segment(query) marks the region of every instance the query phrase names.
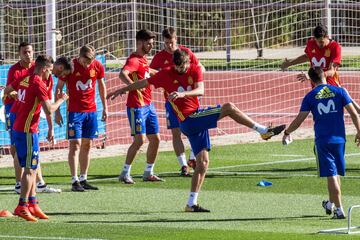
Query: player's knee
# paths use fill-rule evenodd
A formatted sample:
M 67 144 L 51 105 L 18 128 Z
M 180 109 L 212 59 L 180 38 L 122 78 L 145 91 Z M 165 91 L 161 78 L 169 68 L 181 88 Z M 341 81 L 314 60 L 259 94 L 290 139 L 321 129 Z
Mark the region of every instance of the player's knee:
M 235 105 L 236 104 L 231 103 L 233 102 L 227 102 L 229 103 L 225 103 L 222 107 L 225 112 L 229 113 L 233 112 L 237 109 Z
M 145 141 L 145 137 L 142 135 L 140 136 L 136 136 L 134 139 L 133 146 L 137 148 L 139 148 L 143 145 Z

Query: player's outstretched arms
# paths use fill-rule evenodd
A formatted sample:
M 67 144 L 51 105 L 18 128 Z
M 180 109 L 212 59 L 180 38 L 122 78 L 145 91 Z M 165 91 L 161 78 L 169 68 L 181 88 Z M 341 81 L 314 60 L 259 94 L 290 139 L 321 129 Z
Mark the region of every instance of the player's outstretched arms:
M 301 82 L 303 82 L 309 80 L 310 80 L 310 79 L 307 73 L 301 72 L 301 73 L 297 75 L 297 80 Z
M 46 114 L 49 115 L 53 113 L 59 108 L 62 103 L 68 99 L 68 95 L 66 93 L 62 93 L 61 97 L 60 98 L 56 100 L 57 101 L 51 104 L 49 100 L 43 101 L 41 103 L 43 109 Z
M 306 54 L 304 54 L 296 58 L 292 59 L 285 58 L 281 65 L 280 66 L 281 70 L 286 71 L 288 67 L 302 63 L 307 62 L 309 60 Z
M 116 98 L 117 96 L 122 95 L 129 91 L 141 89 L 147 87 L 149 84 L 147 80 L 145 79 L 133 83 L 127 86 L 116 90 L 107 94 L 106 99 L 109 100 L 109 99 L 112 100 Z

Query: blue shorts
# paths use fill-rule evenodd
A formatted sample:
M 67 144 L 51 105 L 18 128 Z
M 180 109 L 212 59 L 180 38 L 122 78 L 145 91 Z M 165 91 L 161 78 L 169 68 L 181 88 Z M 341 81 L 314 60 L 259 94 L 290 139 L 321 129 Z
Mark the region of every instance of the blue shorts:
M 95 112 L 69 112 L 68 115 L 68 122 L 67 139 L 74 139 L 87 138 L 91 139 L 99 137 L 98 136 L 98 132 L 97 113 Z
M 15 130 L 13 130 L 13 134 L 15 142 L 16 150 L 20 166 L 24 168 L 37 169 L 37 168 L 39 164 L 39 146 L 38 133 L 31 133 L 19 132 Z
M 166 101 L 165 105 L 166 115 L 167 129 L 179 128 L 179 121 L 169 101 Z
M 133 136 L 137 134 L 158 134 L 159 132 L 159 126 L 157 114 L 154 106 L 152 102 L 150 105 L 147 105 L 143 107 L 137 108 L 127 108 L 127 114 L 131 129 L 131 135 Z
M 204 149 L 210 152 L 211 147 L 208 129 L 215 128 L 217 127 L 217 122 L 220 115 L 221 110 L 221 106 L 219 105 L 215 107 L 211 107 L 204 109 L 200 109 L 186 118 L 183 122 L 180 122 L 180 126 L 181 132 L 187 136 L 190 142 L 193 151 L 195 156 L 199 153 Z
M 12 132 L 13 125 L 17 114 L 10 112 L 10 110 L 13 104 L 11 103 L 5 105 L 5 123 L 6 131 L 10 132 L 9 133 L 11 146 L 15 144 L 12 134 L 13 130 Z
M 345 174 L 345 157 L 344 159 L 345 151 L 345 143 L 327 143 L 315 142 L 315 152 L 318 168 L 318 173 L 320 177 L 327 177 L 339 175 L 344 176 Z

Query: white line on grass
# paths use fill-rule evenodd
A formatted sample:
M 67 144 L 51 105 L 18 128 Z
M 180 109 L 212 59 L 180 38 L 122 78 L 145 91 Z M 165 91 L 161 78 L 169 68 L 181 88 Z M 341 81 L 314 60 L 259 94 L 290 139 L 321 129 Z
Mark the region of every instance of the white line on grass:
M 278 157 L 303 157 L 306 155 L 291 154 L 271 154 L 271 156 Z
M 106 240 L 104 239 L 98 239 L 90 238 L 92 239 L 86 238 L 75 238 L 57 237 L 40 237 L 22 236 L 18 236 L 4 235 L 0 235 L 0 238 L 4 238 L 21 239 L 40 239 L 57 240 Z

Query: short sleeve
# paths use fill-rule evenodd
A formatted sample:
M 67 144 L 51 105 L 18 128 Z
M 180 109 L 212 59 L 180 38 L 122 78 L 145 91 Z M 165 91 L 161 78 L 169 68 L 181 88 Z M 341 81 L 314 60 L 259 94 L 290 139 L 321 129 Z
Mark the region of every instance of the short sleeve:
M 341 47 L 337 42 L 334 47 L 332 52 L 331 53 L 331 62 L 332 62 L 339 65 L 341 64 Z
M 342 95 L 343 96 L 342 99 L 343 106 L 349 105 L 348 104 L 353 102 L 353 101 L 347 90 L 348 89 L 342 88 L 341 87 Z
M 104 67 L 98 60 L 98 67 L 97 71 L 98 69 L 97 74 L 97 79 L 103 79 L 105 76 L 105 72 Z
M 203 74 L 200 66 L 198 65 L 193 65 L 193 69 L 192 73 L 193 81 L 196 82 L 202 82 L 203 80 Z
M 123 70 L 126 70 L 130 72 L 128 73 L 132 73 L 137 71 L 139 67 L 139 62 L 137 58 L 129 58 L 123 68 Z
M 309 100 L 309 96 L 311 95 L 306 95 L 303 100 L 301 105 L 300 112 L 310 112 L 311 110 L 311 105 Z
M 44 101 L 49 100 L 48 93 L 46 86 L 44 83 L 34 82 L 34 84 L 36 88 L 36 96 L 39 100 L 40 102 Z

